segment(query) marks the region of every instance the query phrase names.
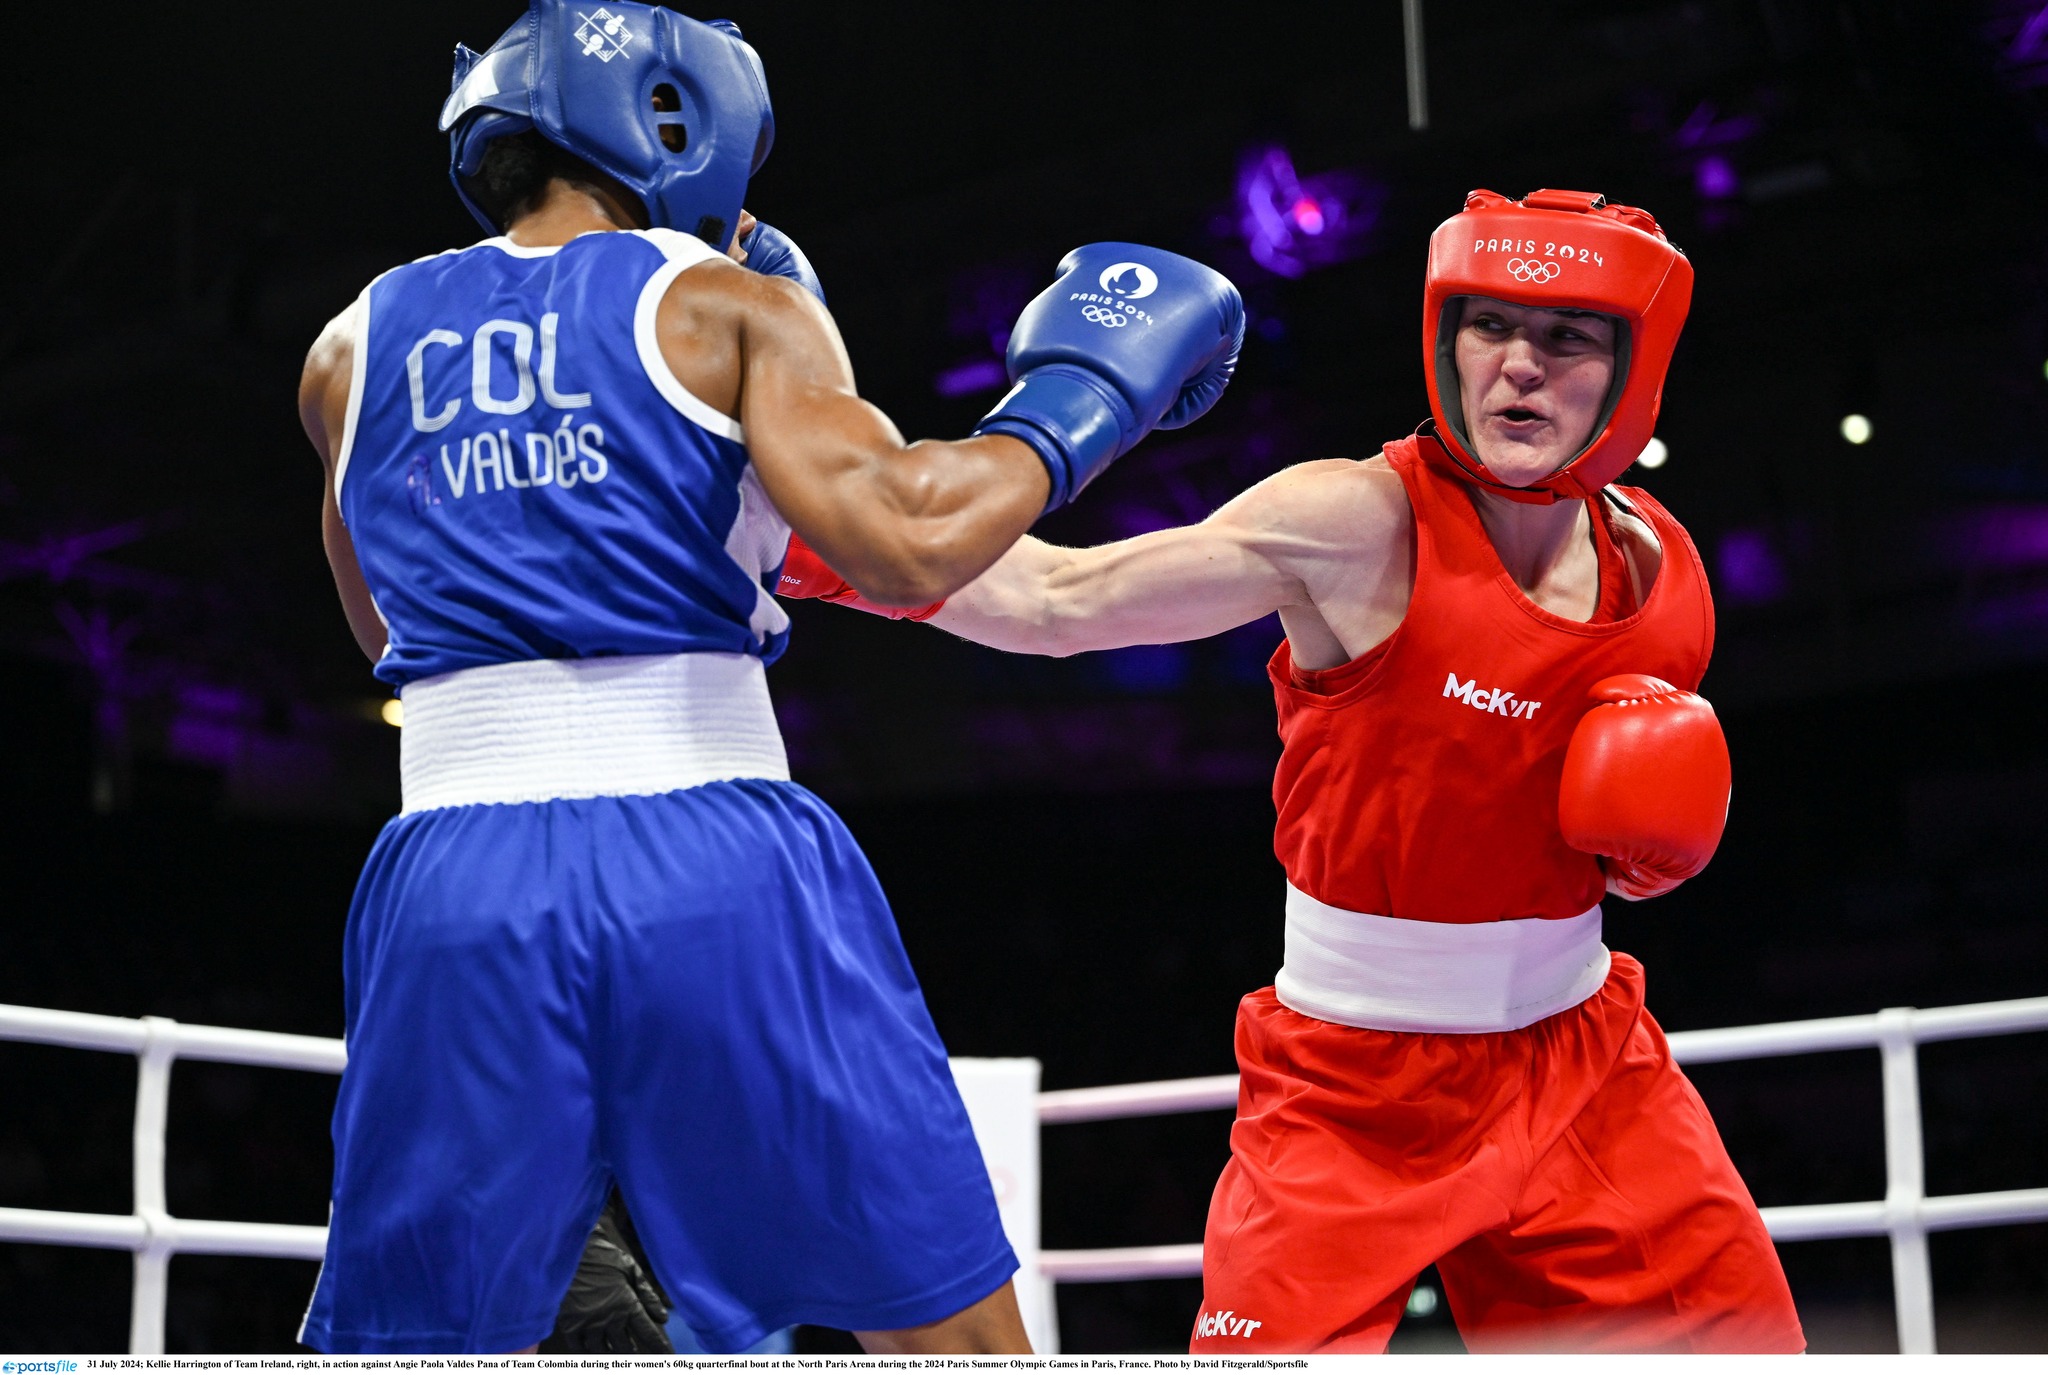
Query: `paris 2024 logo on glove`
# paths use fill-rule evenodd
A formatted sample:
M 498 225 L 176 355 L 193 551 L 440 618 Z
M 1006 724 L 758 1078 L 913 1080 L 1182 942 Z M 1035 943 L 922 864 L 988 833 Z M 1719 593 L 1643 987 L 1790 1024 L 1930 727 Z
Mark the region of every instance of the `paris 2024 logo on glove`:
M 1154 322 L 1151 314 L 1128 303 L 1153 295 L 1160 282 L 1155 271 L 1144 264 L 1133 261 L 1124 261 L 1106 266 L 1098 276 L 1099 292 L 1078 291 L 1071 293 L 1069 300 L 1083 302 L 1082 317 L 1091 322 L 1111 329 L 1124 328 L 1135 321 L 1149 325 Z

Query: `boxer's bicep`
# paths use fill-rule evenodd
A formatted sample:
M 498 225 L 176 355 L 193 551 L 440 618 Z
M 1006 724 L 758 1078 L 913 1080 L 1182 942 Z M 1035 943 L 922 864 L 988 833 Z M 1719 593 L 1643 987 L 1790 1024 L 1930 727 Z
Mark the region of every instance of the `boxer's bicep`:
M 1391 489 L 1350 460 L 1325 460 L 1298 465 L 1273 475 L 1231 500 L 1200 524 L 1155 533 L 1077 553 L 1047 576 L 1046 636 L 1053 653 L 1205 638 L 1289 608 L 1313 608 L 1316 587 L 1335 568 L 1370 562 L 1391 552 L 1372 532 L 1398 526 L 1398 478 Z
M 1276 556 L 1276 542 L 1267 531 L 1220 514 L 1201 524 L 1149 534 L 1091 551 L 1063 578 L 1054 579 L 1055 621 L 1090 627 L 1091 648 L 1177 642 L 1210 637 L 1302 601 L 1302 587 Z
M 851 368 L 829 316 L 798 288 L 773 278 L 749 290 L 781 294 L 756 302 L 745 317 L 740 415 L 753 465 L 776 508 L 830 567 L 865 595 L 888 606 L 937 601 L 981 572 L 1021 534 L 1044 506 L 1048 481 L 1045 468 L 1025 444 L 1002 435 L 908 444 L 886 415 L 854 394 Z
M 354 356 L 355 315 L 359 302 L 330 321 L 311 349 L 302 373 L 298 399 L 302 427 L 322 461 L 322 543 L 350 631 L 365 655 L 374 662 L 384 653 L 388 635 L 360 569 L 352 539 L 341 516 L 333 481 L 337 446 L 345 428 Z

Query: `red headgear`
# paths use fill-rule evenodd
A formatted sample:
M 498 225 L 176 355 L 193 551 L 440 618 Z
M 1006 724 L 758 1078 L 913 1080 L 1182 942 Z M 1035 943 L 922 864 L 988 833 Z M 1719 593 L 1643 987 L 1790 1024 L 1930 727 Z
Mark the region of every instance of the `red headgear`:
M 1510 497 L 1535 503 L 1587 497 L 1617 478 L 1639 455 L 1653 435 L 1666 373 L 1689 306 L 1694 272 L 1682 253 L 1668 242 L 1653 217 L 1641 209 L 1610 204 L 1598 193 L 1538 189 L 1518 202 L 1489 190 L 1471 191 L 1463 212 L 1442 223 L 1431 239 L 1424 300 L 1423 345 L 1428 393 L 1439 439 L 1465 478 Z M 1525 489 L 1503 485 L 1473 453 L 1465 428 L 1454 351 L 1463 297 L 1483 296 L 1537 308 L 1589 310 L 1617 319 L 1615 374 L 1603 408 L 1587 446 L 1561 467 Z

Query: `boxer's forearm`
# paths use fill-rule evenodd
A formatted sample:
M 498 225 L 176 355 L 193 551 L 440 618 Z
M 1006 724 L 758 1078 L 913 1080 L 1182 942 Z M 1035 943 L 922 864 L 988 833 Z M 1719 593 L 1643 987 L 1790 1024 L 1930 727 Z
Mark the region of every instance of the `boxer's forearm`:
M 349 534 L 330 491 L 324 503 L 323 516 L 323 543 L 346 619 L 360 649 L 374 663 L 380 660 L 386 649 L 388 634 L 361 571 Z
M 1058 655 L 1075 651 L 1059 646 L 1059 633 L 1067 619 L 1054 604 L 1053 579 L 1077 558 L 1077 551 L 1059 548 L 1026 535 L 976 580 L 954 593 L 928 621 L 970 641 L 1010 652 Z
M 1154 533 L 1087 550 L 1064 550 L 1027 536 L 978 579 L 952 596 L 930 622 L 966 639 L 1006 651 L 1062 656 L 1088 651 L 1206 638 L 1259 618 L 1300 599 L 1294 582 L 1232 528 L 1208 524 Z

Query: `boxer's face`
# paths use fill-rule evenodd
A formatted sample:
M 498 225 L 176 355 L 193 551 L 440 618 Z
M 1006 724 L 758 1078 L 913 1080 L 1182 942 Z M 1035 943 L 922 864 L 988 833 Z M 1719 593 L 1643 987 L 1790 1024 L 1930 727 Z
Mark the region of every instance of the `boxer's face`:
M 1496 478 L 1512 486 L 1525 486 L 1555 471 L 1587 444 L 1614 375 L 1616 327 L 1612 318 L 1591 312 L 1539 309 L 1488 298 L 1465 299 L 1454 352 L 1460 384 L 1463 419 L 1477 457 Z

